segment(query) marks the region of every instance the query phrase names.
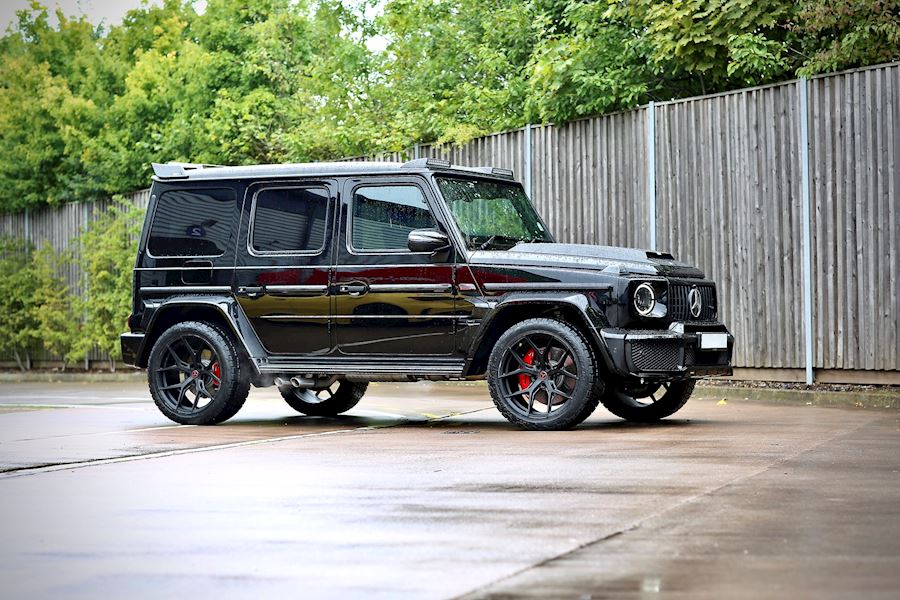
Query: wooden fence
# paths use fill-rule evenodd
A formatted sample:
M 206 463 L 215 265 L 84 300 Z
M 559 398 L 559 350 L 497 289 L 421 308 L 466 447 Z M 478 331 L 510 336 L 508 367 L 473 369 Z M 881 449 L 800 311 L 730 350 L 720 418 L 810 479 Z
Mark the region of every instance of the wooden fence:
M 801 381 L 900 382 L 900 171 L 894 162 L 900 155 L 900 62 L 809 79 L 645 106 L 635 110 L 556 125 L 532 126 L 479 138 L 461 146 L 418 145 L 406 151 L 365 158 L 400 161 L 420 157 L 440 157 L 461 165 L 488 165 L 513 169 L 560 241 L 657 248 L 702 268 L 719 283 L 721 315 L 736 336 L 735 361 L 739 376 Z M 18 234 L 64 246 L 100 205 L 73 204 L 32 214 L 27 227 L 23 215 L 0 215 L 0 234 Z M 146 204 L 146 192 L 138 192 L 134 201 Z

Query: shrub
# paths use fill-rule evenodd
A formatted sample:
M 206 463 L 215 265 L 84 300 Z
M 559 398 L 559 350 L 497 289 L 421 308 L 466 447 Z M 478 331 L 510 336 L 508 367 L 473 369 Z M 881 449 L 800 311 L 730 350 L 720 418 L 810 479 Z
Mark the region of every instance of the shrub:
M 0 354 L 14 356 L 17 364 L 22 371 L 29 369 L 31 361 L 31 351 L 37 341 L 37 320 L 34 301 L 36 285 L 32 260 L 33 248 L 27 241 L 17 238 L 2 238 L 0 242 Z
M 123 205 L 112 207 L 87 226 L 80 237 L 80 255 L 79 262 L 87 279 L 87 287 L 80 308 L 85 317 L 83 331 L 75 346 L 75 352 L 82 356 L 95 347 L 109 355 L 110 370 L 115 370 L 115 361 L 121 358 L 120 335 L 125 329 L 126 320 L 131 311 L 133 268 L 138 240 L 144 211 L 135 207 Z

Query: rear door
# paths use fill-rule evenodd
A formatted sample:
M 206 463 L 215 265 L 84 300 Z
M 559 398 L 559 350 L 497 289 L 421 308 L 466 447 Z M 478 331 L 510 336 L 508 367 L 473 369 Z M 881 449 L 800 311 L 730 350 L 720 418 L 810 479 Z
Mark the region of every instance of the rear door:
M 320 355 L 328 353 L 332 348 L 329 324 L 330 315 L 329 274 L 331 261 L 332 229 L 336 197 L 336 183 L 333 179 L 256 182 L 247 186 L 234 282 L 234 292 L 268 353 L 286 355 Z
M 453 353 L 457 318 L 454 311 L 454 250 L 437 257 L 429 253 L 413 253 L 406 247 L 409 231 L 426 228 L 446 231 L 429 189 L 419 177 L 405 177 L 349 179 L 343 185 L 334 277 L 335 336 L 338 353 L 346 355 L 414 356 L 445 356 Z

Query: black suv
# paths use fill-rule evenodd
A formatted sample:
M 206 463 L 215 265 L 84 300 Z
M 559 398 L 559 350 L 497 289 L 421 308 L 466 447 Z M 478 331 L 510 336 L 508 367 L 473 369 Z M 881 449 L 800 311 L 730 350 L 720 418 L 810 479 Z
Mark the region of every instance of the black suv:
M 680 409 L 692 392 L 696 377 L 729 374 L 733 338 L 718 320 L 716 287 L 701 271 L 660 252 L 556 243 L 511 171 L 494 168 L 463 168 L 436 159 L 420 159 L 401 164 L 356 162 L 225 167 L 185 164 L 155 164 L 150 203 L 136 259 L 130 332 L 120 337 L 126 362 L 147 369 L 151 393 L 159 409 L 173 421 L 189 424 L 217 424 L 237 414 L 251 386 L 276 385 L 289 405 L 305 415 L 334 416 L 356 406 L 370 381 L 487 379 L 494 404 L 509 421 L 528 429 L 569 429 L 587 418 L 600 403 L 622 419 L 656 421 Z

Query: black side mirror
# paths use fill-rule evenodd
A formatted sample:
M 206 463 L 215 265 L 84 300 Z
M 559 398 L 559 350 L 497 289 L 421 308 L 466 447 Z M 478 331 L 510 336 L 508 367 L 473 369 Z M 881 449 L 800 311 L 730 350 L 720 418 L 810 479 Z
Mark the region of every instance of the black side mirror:
M 449 249 L 451 244 L 447 235 L 441 232 L 431 229 L 418 229 L 410 232 L 408 236 L 408 247 L 411 252 L 426 252 L 435 253 Z

